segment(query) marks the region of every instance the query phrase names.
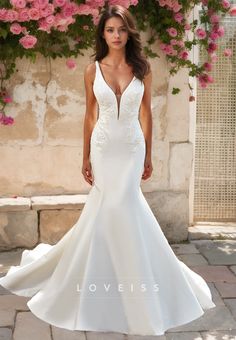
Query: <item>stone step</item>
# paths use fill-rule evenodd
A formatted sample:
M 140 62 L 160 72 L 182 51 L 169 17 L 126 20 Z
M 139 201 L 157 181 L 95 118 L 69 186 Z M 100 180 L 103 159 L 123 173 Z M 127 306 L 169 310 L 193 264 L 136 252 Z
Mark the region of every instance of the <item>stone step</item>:
M 0 224 L 1 228 L 0 237 L 0 251 L 18 248 L 32 248 L 41 242 L 53 244 L 57 243 L 63 236 L 78 220 L 87 199 L 88 194 L 79 194 L 75 195 L 36 196 L 32 197 L 5 197 L 0 198 Z
M 65 209 L 82 209 L 85 203 L 87 198 L 87 194 L 79 194 L 75 195 L 55 195 L 45 196 L 23 197 L 4 197 L 0 198 L 0 212 L 17 211 L 23 211 L 32 209 L 32 210 Z
M 197 224 L 188 228 L 188 239 L 189 241 L 194 240 L 211 240 L 220 239 L 224 240 L 225 239 L 236 240 L 236 223 L 226 223 L 219 225 L 212 224 L 208 224 L 204 223 L 205 224 Z

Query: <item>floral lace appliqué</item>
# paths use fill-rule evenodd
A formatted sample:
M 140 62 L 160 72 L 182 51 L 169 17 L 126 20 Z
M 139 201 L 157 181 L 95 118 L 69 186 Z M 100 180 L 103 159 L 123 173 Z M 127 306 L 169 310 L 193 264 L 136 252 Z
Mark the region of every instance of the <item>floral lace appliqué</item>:
M 135 152 L 137 148 L 140 144 L 144 144 L 145 146 L 145 139 L 143 133 L 143 132 L 139 123 L 137 120 L 131 120 L 127 122 L 126 127 L 126 135 L 125 140 L 128 145 L 129 145 L 130 149 L 131 152 Z

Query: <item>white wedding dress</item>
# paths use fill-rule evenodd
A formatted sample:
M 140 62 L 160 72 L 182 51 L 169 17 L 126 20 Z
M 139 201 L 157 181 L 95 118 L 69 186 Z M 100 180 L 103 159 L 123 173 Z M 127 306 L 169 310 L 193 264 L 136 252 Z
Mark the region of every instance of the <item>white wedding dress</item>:
M 177 258 L 163 233 L 140 188 L 141 178 L 144 166 L 145 150 L 145 140 L 138 117 L 145 84 L 134 76 L 122 94 L 119 103 L 114 92 L 105 80 L 99 64 L 96 60 L 96 75 L 93 87 L 99 106 L 99 116 L 91 136 L 90 158 L 94 177 L 94 181 L 79 219 L 57 244 L 53 245 L 41 243 L 31 250 L 23 250 L 20 265 L 11 267 L 5 276 L 0 279 L 0 284 L 16 295 L 31 297 L 27 303 L 29 308 L 37 317 L 54 326 L 71 330 L 82 330 L 144 335 L 162 335 L 166 330 L 189 322 L 202 316 L 205 310 L 215 307 L 209 287 L 203 278 L 193 271 Z

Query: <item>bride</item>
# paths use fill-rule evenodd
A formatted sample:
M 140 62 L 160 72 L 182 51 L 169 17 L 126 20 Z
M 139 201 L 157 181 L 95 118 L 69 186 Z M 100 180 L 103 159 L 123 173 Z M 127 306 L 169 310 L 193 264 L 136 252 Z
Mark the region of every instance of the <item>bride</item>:
M 130 12 L 122 6 L 117 5 L 108 7 L 101 15 L 96 32 L 95 61 L 87 66 L 84 73 L 86 96 L 86 109 L 84 123 L 84 140 L 82 174 L 91 187 L 86 203 L 79 219 L 57 244 L 53 245 L 41 243 L 31 250 L 23 250 L 20 266 L 12 266 L 6 275 L 0 279 L 0 284 L 17 295 L 32 297 L 26 304 L 34 315 L 54 326 L 71 330 L 84 330 L 143 335 L 163 335 L 167 329 L 185 324 L 202 316 L 206 310 L 215 307 L 209 287 L 203 278 L 189 268 L 176 257 L 148 204 L 141 190 L 140 182 L 151 177 L 152 171 L 152 142 L 151 86 L 152 74 L 149 64 L 141 52 L 140 36 Z M 109 289 L 103 288 L 109 282 Z

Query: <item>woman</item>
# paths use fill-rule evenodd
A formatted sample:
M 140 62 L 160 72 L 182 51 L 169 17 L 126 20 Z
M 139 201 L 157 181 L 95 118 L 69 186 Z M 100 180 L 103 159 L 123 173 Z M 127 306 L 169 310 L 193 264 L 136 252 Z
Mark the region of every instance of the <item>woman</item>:
M 32 297 L 27 303 L 31 311 L 39 318 L 55 326 L 72 330 L 83 330 L 113 332 L 142 335 L 162 335 L 167 329 L 187 323 L 201 316 L 205 310 L 215 307 L 209 287 L 202 277 L 191 270 L 176 257 L 162 231 L 143 195 L 140 186 L 140 180 L 150 178 L 152 172 L 151 149 L 152 129 L 151 104 L 151 81 L 152 75 L 149 64 L 141 53 L 140 38 L 134 24 L 134 20 L 129 11 L 117 5 L 105 10 L 100 19 L 97 29 L 95 62 L 87 66 L 84 74 L 86 93 L 86 111 L 84 123 L 84 148 L 82 172 L 86 181 L 92 185 L 85 205 L 79 220 L 56 245 L 40 244 L 32 250 L 24 250 L 20 266 L 12 266 L 6 276 L 0 279 L 0 284 L 16 294 Z

